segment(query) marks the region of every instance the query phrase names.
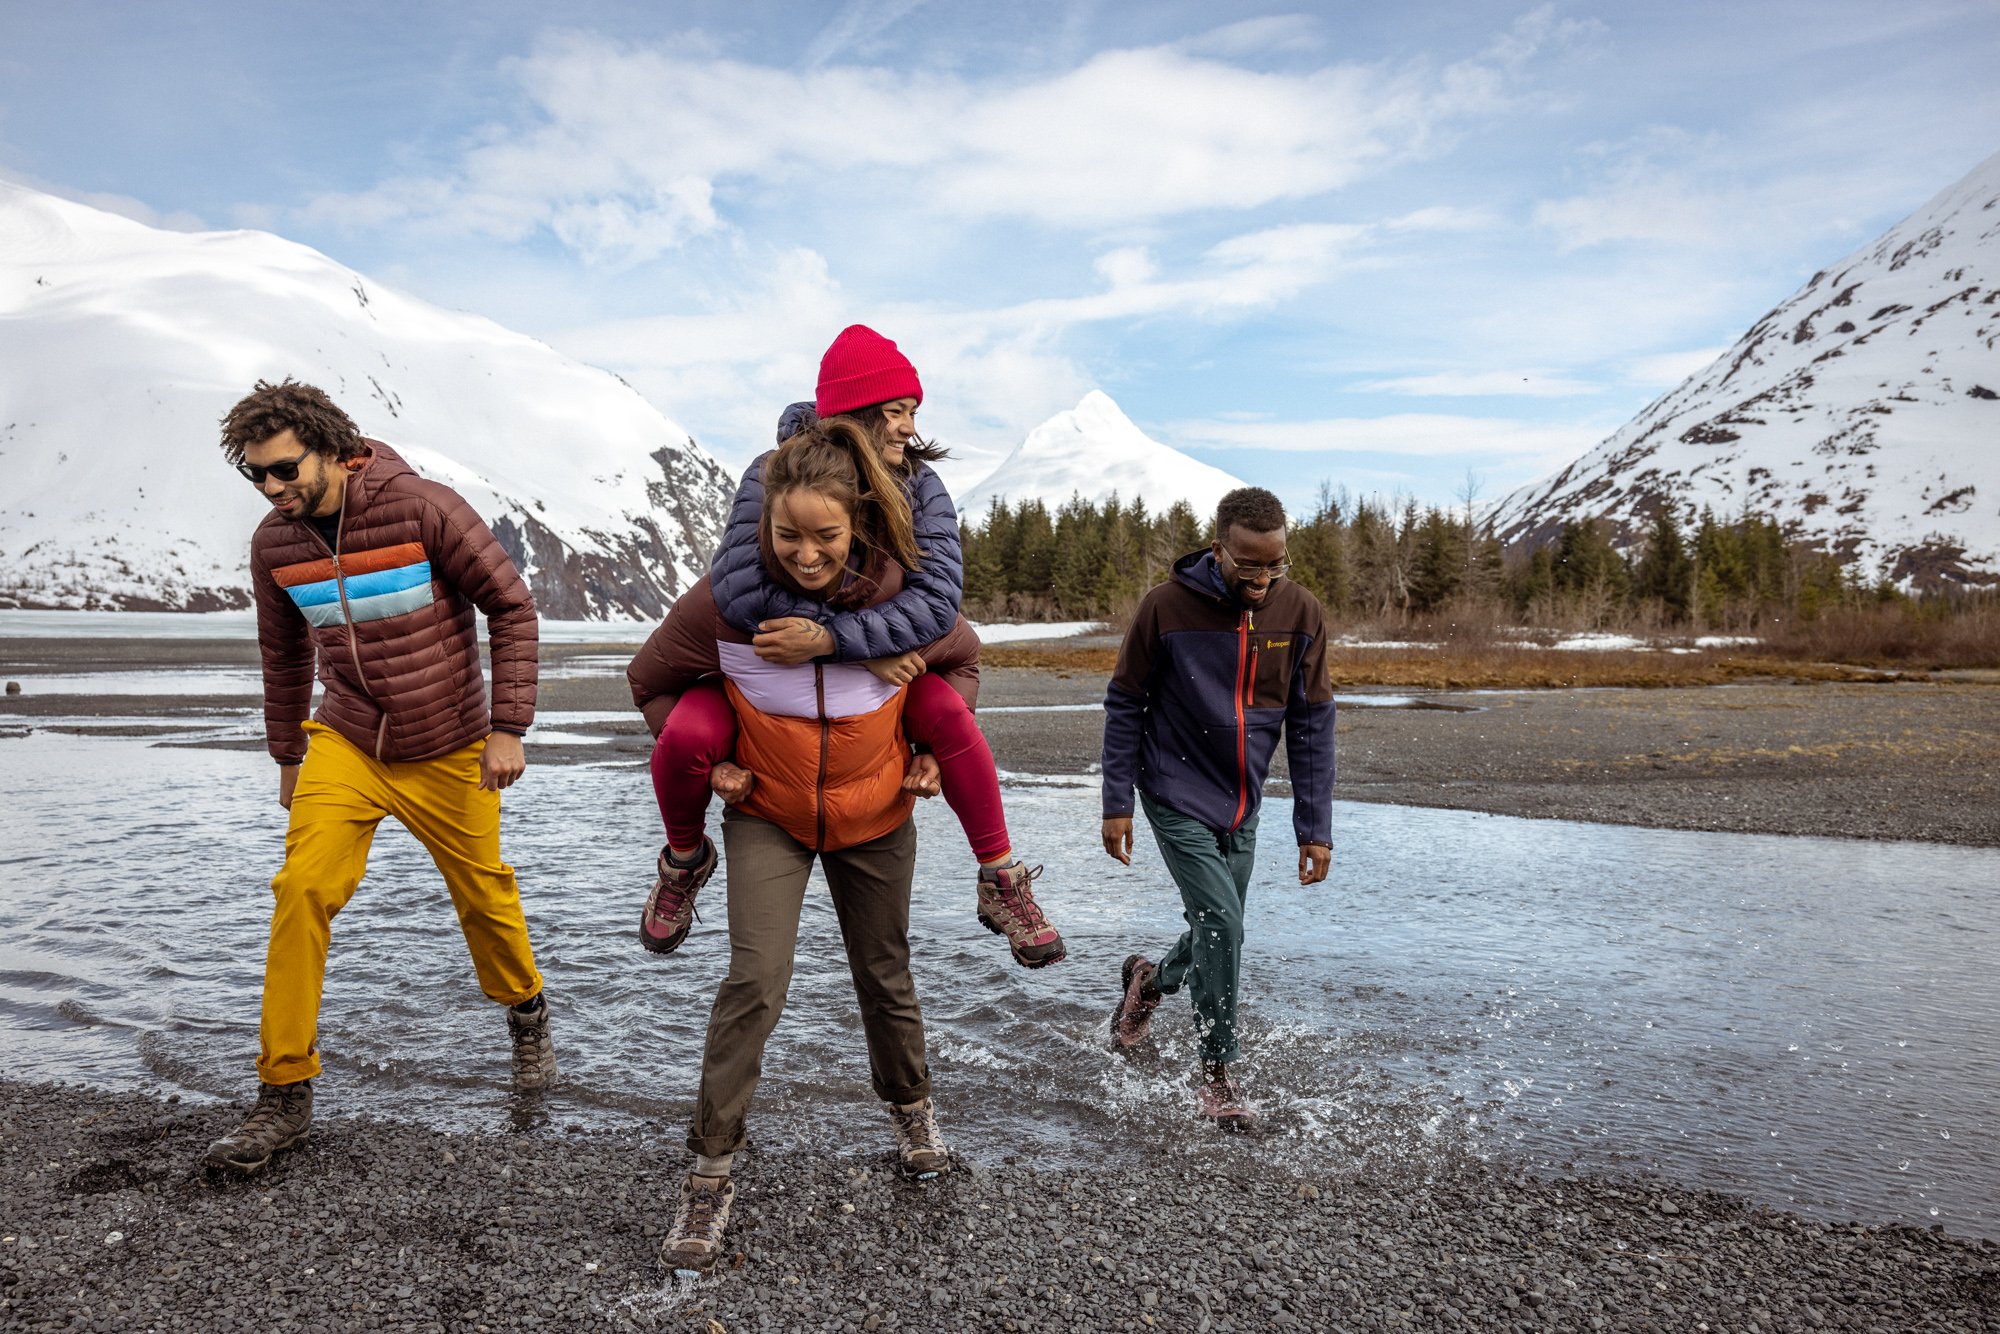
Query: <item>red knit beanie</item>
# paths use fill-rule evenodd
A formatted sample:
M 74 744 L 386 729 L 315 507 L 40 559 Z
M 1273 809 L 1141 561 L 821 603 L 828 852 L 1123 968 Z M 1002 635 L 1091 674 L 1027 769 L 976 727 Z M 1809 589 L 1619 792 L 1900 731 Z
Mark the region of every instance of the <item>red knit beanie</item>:
M 858 323 L 842 330 L 821 358 L 815 409 L 821 418 L 907 397 L 922 401 L 922 389 L 915 369 L 893 341 Z

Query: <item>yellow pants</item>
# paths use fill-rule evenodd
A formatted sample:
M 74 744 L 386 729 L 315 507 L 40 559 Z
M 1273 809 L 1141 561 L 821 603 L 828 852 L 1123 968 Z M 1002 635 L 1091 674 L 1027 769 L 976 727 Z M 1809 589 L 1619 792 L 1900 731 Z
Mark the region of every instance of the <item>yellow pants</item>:
M 275 898 L 263 996 L 258 1073 L 263 1082 L 285 1085 L 314 1077 L 322 1070 L 315 1042 L 332 919 L 353 896 L 363 875 L 374 832 L 383 816 L 393 816 L 427 848 L 447 883 L 484 995 L 508 1006 L 530 999 L 541 991 L 513 868 L 500 860 L 500 792 L 478 789 L 483 740 L 437 759 L 403 763 L 376 761 L 332 729 L 308 721 L 309 745 L 291 803 L 284 865 L 271 884 Z

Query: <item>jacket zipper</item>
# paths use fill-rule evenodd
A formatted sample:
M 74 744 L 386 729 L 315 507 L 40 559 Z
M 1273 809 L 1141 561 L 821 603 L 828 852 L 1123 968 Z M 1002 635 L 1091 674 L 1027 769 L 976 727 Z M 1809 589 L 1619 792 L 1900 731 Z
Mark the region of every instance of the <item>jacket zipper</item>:
M 815 688 L 820 737 L 820 744 L 815 789 L 816 834 L 815 851 L 824 851 L 826 838 L 825 789 L 830 739 L 830 724 L 826 711 L 822 664 L 815 663 Z
M 344 503 L 336 524 L 335 542 L 331 549 L 332 561 L 337 593 L 341 607 L 344 632 L 356 670 L 356 680 L 362 690 L 371 700 L 375 699 L 372 689 L 367 685 L 351 616 L 340 558 L 341 539 L 344 532 L 346 508 Z M 386 737 L 387 713 L 378 706 L 379 717 L 373 757 L 382 760 Z
M 1238 804 L 1229 829 L 1233 833 L 1244 817 L 1247 806 L 1247 769 L 1245 704 L 1246 688 L 1246 664 L 1253 662 L 1250 636 L 1253 629 L 1253 614 L 1246 608 L 1238 622 L 1239 651 L 1234 699 L 1236 730 L 1236 749 L 1238 788 Z M 1254 683 L 1254 675 L 1248 679 Z

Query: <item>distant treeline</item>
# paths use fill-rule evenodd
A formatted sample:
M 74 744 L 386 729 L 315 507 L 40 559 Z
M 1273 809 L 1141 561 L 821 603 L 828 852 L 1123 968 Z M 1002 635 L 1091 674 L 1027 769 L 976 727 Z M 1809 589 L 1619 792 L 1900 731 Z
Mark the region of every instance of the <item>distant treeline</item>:
M 1478 527 L 1462 512 L 1420 506 L 1412 500 L 1353 499 L 1323 486 L 1316 506 L 1288 525 L 1291 576 L 1343 619 L 1388 623 L 1452 613 L 1567 629 L 1651 626 L 1749 632 L 1787 618 L 1812 620 L 1830 609 L 1902 600 L 1892 586 L 1865 583 L 1825 551 L 1786 539 L 1776 522 L 1747 513 L 1725 521 L 1705 511 L 1691 535 L 1663 508 L 1631 557 L 1619 551 L 1604 520 L 1565 523 L 1551 541 L 1505 552 L 1489 527 Z M 976 619 L 1120 619 L 1147 589 L 1165 578 L 1174 559 L 1211 541 L 1212 517 L 1196 515 L 1183 501 L 1160 513 L 1115 496 L 1101 505 L 1075 496 L 1052 513 L 1041 500 L 992 505 L 976 523 L 963 526 L 966 612 Z

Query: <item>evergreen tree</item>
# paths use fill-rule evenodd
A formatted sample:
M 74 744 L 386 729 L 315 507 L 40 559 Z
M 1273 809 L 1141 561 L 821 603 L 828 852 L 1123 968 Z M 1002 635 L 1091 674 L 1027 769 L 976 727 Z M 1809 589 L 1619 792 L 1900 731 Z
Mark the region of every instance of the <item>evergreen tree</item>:
M 1645 550 L 1638 564 L 1633 583 L 1633 596 L 1654 602 L 1660 607 L 1669 623 L 1687 620 L 1693 593 L 1693 562 L 1689 555 L 1671 502 L 1662 501 L 1656 509 Z

